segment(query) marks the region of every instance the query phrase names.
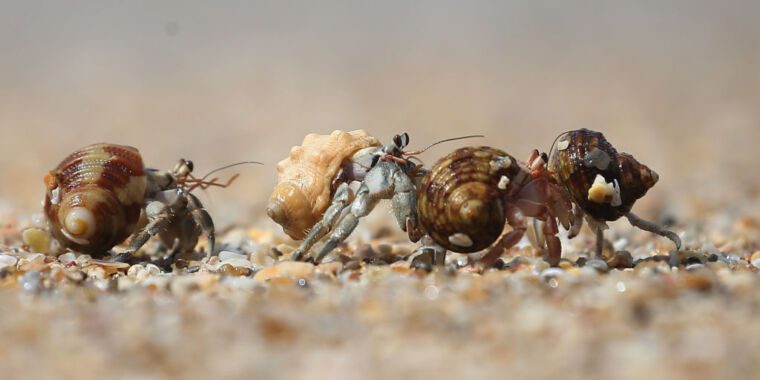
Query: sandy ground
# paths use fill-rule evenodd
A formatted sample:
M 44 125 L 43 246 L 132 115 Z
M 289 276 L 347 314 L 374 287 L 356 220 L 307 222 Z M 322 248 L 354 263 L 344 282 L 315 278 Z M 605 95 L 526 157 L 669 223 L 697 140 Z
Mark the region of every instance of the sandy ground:
M 0 208 L 4 256 L 0 296 L 0 359 L 9 377 L 80 377 L 163 378 L 177 376 L 337 378 L 439 377 L 602 378 L 745 378 L 757 373 L 757 273 L 751 256 L 758 250 L 759 182 L 755 144 L 760 140 L 760 68 L 758 6 L 750 2 L 650 2 L 628 5 L 598 1 L 560 2 L 321 4 L 317 5 L 230 3 L 211 9 L 201 2 L 62 4 L 7 1 L 0 18 Z M 402 130 L 410 133 L 413 149 L 452 136 L 481 133 L 487 136 L 480 141 L 525 158 L 532 148 L 548 149 L 558 132 L 583 127 L 603 131 L 619 150 L 628 151 L 660 173 L 660 183 L 636 205 L 635 212 L 654 220 L 671 220 L 695 259 L 684 258 L 679 268 L 638 260 L 633 268 L 596 271 L 577 262 L 592 247 L 589 233 L 565 245 L 568 262 L 562 271 L 548 271 L 529 248 L 511 251 L 504 260 L 528 256 L 527 263 L 480 275 L 458 265 L 429 274 L 406 269 L 404 257 L 410 250 L 382 208 L 373 214 L 345 248 L 341 266 L 311 274 L 313 267 L 276 281 L 254 277 L 281 260 L 271 248 L 293 246 L 262 211 L 276 178 L 274 165 L 308 133 L 363 128 L 384 140 Z M 34 255 L 20 245 L 20 230 L 31 225 L 43 194 L 42 176 L 72 150 L 101 140 L 138 146 L 148 166 L 170 169 L 179 157 L 194 159 L 198 174 L 240 160 L 261 160 L 266 166 L 239 167 L 240 179 L 232 187 L 201 194 L 231 249 L 246 256 L 239 266 L 194 262 L 193 273 L 166 275 L 143 267 L 99 270 L 84 257 L 78 263 Z M 607 239 L 639 260 L 668 253 L 668 244 L 615 222 Z M 394 244 L 402 249 L 381 261 L 355 254 L 366 242 Z M 461 143 L 433 147 L 421 157 L 429 164 Z

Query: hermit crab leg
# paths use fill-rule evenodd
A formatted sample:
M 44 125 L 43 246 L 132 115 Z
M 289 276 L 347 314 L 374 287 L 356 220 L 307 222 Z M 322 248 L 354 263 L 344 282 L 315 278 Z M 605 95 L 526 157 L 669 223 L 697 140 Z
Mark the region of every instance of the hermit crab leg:
M 604 240 L 603 231 L 605 231 L 601 228 L 596 228 L 595 234 L 596 234 L 595 254 L 595 258 L 600 259 L 604 258 L 602 254 L 603 252 Z
M 319 262 L 323 257 L 334 249 L 351 234 L 358 224 L 360 218 L 369 214 L 381 199 L 393 199 L 393 210 L 399 225 L 405 231 L 408 224 L 416 225 L 416 199 L 415 186 L 399 165 L 389 161 L 381 161 L 367 173 L 348 211 L 343 217 L 315 257 L 315 262 Z
M 297 261 L 301 260 L 304 254 L 310 250 L 312 246 L 331 230 L 340 215 L 352 197 L 351 191 L 348 183 L 342 183 L 336 191 L 331 204 L 325 212 L 321 221 L 314 225 L 296 250 L 292 254 L 292 260 Z
M 574 203 L 573 208 L 573 220 L 571 224 L 570 229 L 567 233 L 567 239 L 572 239 L 574 238 L 579 234 L 583 224 L 584 213 L 580 206 Z
M 420 240 L 423 234 L 419 226 L 417 212 L 417 188 L 413 181 L 401 170 L 396 170 L 392 177 L 393 195 L 391 200 L 393 213 L 395 215 L 398 224 L 402 230 L 407 232 L 409 238 L 412 242 L 416 242 Z
M 678 235 L 673 232 L 668 230 L 661 226 L 649 221 L 645 220 L 630 212 L 625 215 L 626 217 L 632 225 L 646 231 L 662 236 L 671 240 L 675 245 L 677 250 L 681 250 L 681 241 Z
M 494 244 L 482 258 L 481 262 L 484 268 L 492 267 L 495 262 L 499 259 L 504 252 L 506 250 L 517 244 L 523 237 L 527 229 L 526 220 L 521 210 L 516 205 L 508 205 L 506 211 L 507 223 L 512 227 L 512 231 L 505 234 Z
M 215 245 L 215 227 L 212 219 L 198 198 L 194 194 L 187 193 L 188 209 L 195 222 L 207 236 L 208 246 L 206 257 L 210 258 L 214 251 Z
M 546 261 L 553 266 L 558 266 L 561 259 L 561 251 L 562 253 L 561 243 L 557 235 L 558 231 L 557 220 L 549 214 L 544 224 L 543 231 L 545 238 L 545 242 L 547 250 L 547 254 Z
M 129 245 L 125 251 L 118 254 L 111 261 L 123 262 L 128 261 L 134 254 L 138 250 L 152 237 L 156 235 L 164 229 L 169 223 L 170 219 L 170 215 L 168 211 L 168 207 L 163 203 L 158 201 L 153 201 L 146 206 L 145 210 L 149 220 L 148 224 L 142 229 L 134 234 L 130 241 Z
M 325 243 L 320 249 L 315 257 L 315 263 L 321 262 L 322 258 L 338 246 L 338 244 L 346 239 L 353 231 L 357 226 L 360 218 L 369 214 L 376 205 L 380 199 L 379 197 L 374 197 L 365 184 L 362 184 L 355 199 L 351 204 L 349 211 L 340 221 Z

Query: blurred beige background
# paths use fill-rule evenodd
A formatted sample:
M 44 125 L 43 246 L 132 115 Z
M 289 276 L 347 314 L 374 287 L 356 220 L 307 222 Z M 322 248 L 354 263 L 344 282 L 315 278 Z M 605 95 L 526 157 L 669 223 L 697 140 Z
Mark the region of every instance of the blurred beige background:
M 760 183 L 755 146 L 760 139 L 760 2 L 646 1 L 625 3 L 602 1 L 522 1 L 318 2 L 256 2 L 156 1 L 45 2 L 5 0 L 0 7 L 0 208 L 21 213 L 37 211 L 43 191 L 42 176 L 68 153 L 84 145 L 102 141 L 134 145 L 140 149 L 148 166 L 170 169 L 179 157 L 194 159 L 198 173 L 238 160 L 262 160 L 266 167 L 240 167 L 241 178 L 231 189 L 213 189 L 206 201 L 220 224 L 260 220 L 269 191 L 276 181 L 274 165 L 309 132 L 364 128 L 385 141 L 395 132 L 409 131 L 413 149 L 446 137 L 477 133 L 488 135 L 484 142 L 525 158 L 532 147 L 547 149 L 559 131 L 584 127 L 600 130 L 620 149 L 630 152 L 660 172 L 661 182 L 641 206 L 645 214 L 666 205 L 680 216 L 692 213 L 694 198 L 710 204 L 741 208 L 745 194 L 756 194 Z M 462 143 L 453 143 L 430 150 L 422 157 L 429 163 Z

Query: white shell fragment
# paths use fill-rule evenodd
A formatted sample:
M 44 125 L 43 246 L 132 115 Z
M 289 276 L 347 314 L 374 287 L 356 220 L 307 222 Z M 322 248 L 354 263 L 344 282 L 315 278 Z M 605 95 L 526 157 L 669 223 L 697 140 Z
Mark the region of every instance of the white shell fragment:
M 510 182 L 509 178 L 506 176 L 502 176 L 497 186 L 498 186 L 499 189 L 504 190 L 506 189 Z
M 491 172 L 496 172 L 503 169 L 509 168 L 513 163 L 512 159 L 510 157 L 506 156 L 500 156 L 502 157 L 497 157 L 491 160 L 489 166 L 490 164 L 490 168 Z
M 473 243 L 472 239 L 466 234 L 462 233 L 456 233 L 448 237 L 449 242 L 454 245 L 456 245 L 462 247 L 470 247 L 474 244 Z
M 560 141 L 559 141 L 557 145 L 557 149 L 561 151 L 566 149 L 569 147 L 570 143 L 569 139 L 564 139 Z
M 600 173 L 595 178 L 594 182 L 588 191 L 588 199 L 593 202 L 598 203 L 608 203 L 614 207 L 620 206 L 622 203 L 619 184 L 616 179 L 612 182 L 606 182 L 605 178 Z

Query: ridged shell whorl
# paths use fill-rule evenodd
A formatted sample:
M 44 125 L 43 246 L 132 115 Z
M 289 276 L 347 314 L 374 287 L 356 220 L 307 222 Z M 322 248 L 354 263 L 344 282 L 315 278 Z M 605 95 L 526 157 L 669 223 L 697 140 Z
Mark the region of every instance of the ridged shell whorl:
M 67 157 L 45 177 L 47 192 L 44 205 L 44 211 L 51 225 L 51 231 L 62 245 L 95 256 L 101 256 L 115 245 L 121 242 L 134 231 L 143 206 L 146 184 L 142 160 L 138 150 L 132 147 L 110 144 L 94 144 L 78 150 Z
M 514 177 L 519 168 L 516 160 L 503 151 L 488 147 L 465 147 L 457 150 L 439 160 L 422 179 L 417 205 L 419 214 L 419 220 L 424 230 L 435 242 L 448 250 L 464 253 L 474 252 L 487 248 L 502 234 L 505 221 L 505 210 L 504 199 L 510 187 L 499 187 L 501 176 Z
M 614 221 L 629 212 L 637 200 L 644 196 L 649 189 L 658 181 L 658 174 L 638 161 L 631 155 L 619 152 L 607 141 L 602 133 L 584 129 L 564 133 L 557 138 L 549 157 L 549 170 L 555 173 L 558 179 L 567 189 L 575 200 L 586 213 L 599 220 Z M 598 196 L 597 187 L 607 190 L 608 197 Z
M 274 221 L 281 225 L 286 233 L 294 239 L 298 240 L 303 238 L 308 230 L 319 220 L 330 203 L 333 181 L 345 160 L 361 149 L 383 145 L 377 139 L 369 135 L 363 129 L 347 132 L 337 130 L 328 135 L 308 134 L 300 146 L 292 147 L 289 157 L 278 163 L 277 168 L 279 175 L 278 183 L 274 189 L 268 204 L 267 213 Z

